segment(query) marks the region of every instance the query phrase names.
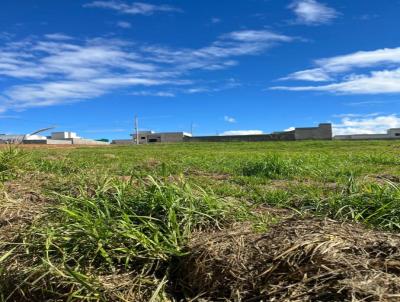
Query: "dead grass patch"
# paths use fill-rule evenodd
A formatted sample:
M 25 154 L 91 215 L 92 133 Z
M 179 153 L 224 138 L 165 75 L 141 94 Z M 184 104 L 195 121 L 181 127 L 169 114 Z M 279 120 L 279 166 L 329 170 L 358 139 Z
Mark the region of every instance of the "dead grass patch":
M 400 176 L 393 175 L 389 174 L 383 174 L 381 175 L 375 175 L 374 177 L 376 181 L 380 184 L 390 182 L 396 183 L 400 183 Z
M 395 234 L 369 230 L 357 225 L 341 223 L 330 220 L 292 218 L 273 226 L 266 234 L 256 234 L 250 224 L 237 224 L 228 229 L 214 232 L 194 234 L 188 246 L 189 255 L 182 260 L 177 274 L 175 290 L 191 297 L 201 297 L 207 301 L 223 301 L 227 300 L 242 301 L 400 301 L 400 236 Z
M 312 180 L 306 179 L 299 181 L 301 180 L 282 180 L 279 179 L 275 180 L 271 180 L 264 186 L 268 188 L 281 189 L 286 189 L 299 186 L 320 187 L 321 187 L 328 190 L 334 190 L 338 188 L 340 186 L 336 183 L 332 182 L 320 182 Z
M 19 235 L 19 230 L 30 224 L 38 215 L 43 212 L 44 208 L 50 201 L 40 193 L 39 184 L 39 180 L 35 180 L 33 176 L 27 176 L 22 179 L 7 182 L 4 186 L 0 199 L 0 241 L 11 241 L 12 238 Z

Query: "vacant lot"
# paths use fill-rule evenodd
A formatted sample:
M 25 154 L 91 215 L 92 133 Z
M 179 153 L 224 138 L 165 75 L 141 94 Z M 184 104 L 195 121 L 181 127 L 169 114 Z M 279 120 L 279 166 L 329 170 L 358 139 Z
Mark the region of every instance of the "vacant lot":
M 400 142 L 389 141 L 349 142 L 316 142 L 225 143 L 180 144 L 112 147 L 52 148 L 17 148 L 4 146 L 0 151 L 0 301 L 296 301 L 400 301 Z

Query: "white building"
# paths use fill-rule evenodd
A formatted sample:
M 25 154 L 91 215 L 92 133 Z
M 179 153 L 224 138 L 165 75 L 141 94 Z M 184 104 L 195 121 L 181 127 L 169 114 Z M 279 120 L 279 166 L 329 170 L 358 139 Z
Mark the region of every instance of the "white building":
M 51 135 L 51 139 L 57 140 L 74 139 L 74 138 L 76 139 L 81 138 L 74 132 L 52 132 Z
M 400 139 L 400 128 L 392 128 L 387 130 L 387 133 L 379 134 L 358 134 L 342 135 L 338 135 L 334 136 L 335 141 L 336 140 L 369 140 L 390 139 Z

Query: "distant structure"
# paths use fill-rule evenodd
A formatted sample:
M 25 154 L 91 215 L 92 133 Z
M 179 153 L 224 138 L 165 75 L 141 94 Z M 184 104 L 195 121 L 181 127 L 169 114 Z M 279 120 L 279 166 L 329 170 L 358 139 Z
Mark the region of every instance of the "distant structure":
M 52 132 L 50 137 L 35 135 L 12 135 L 0 134 L 0 143 L 15 143 L 30 144 L 53 145 L 108 145 L 109 143 L 101 141 L 97 141 L 89 139 L 85 139 L 78 136 L 73 132 Z
M 387 133 L 381 134 L 360 134 L 342 135 L 338 135 L 334 136 L 334 140 L 387 140 L 400 139 L 400 128 L 391 128 L 387 130 Z
M 184 132 L 159 132 L 159 133 L 151 131 L 139 131 L 138 134 L 132 134 L 133 139 L 126 139 L 114 140 L 110 143 L 120 145 L 137 144 L 137 137 L 139 141 L 139 144 L 160 143 L 166 143 L 183 142 L 187 138 L 191 137 L 191 134 Z
M 290 131 L 274 132 L 270 134 L 237 135 L 217 136 L 197 136 L 183 139 L 184 141 L 193 142 L 214 142 L 245 141 L 249 142 L 254 141 L 285 141 L 308 140 L 332 140 L 332 125 L 329 123 L 322 123 L 317 126 L 319 127 L 296 128 Z
M 60 140 L 75 139 L 73 138 L 79 139 L 80 137 L 74 132 L 52 132 L 51 135 L 51 139 L 56 140 Z
M 157 133 L 150 131 L 139 131 L 138 134 L 139 144 L 163 143 L 184 142 L 227 142 L 234 141 L 238 142 L 242 141 L 246 142 L 267 141 L 285 141 L 308 140 L 332 140 L 332 125 L 328 123 L 323 123 L 318 125 L 318 127 L 296 128 L 290 131 L 276 132 L 269 134 L 239 135 L 232 135 L 222 136 L 218 135 L 210 136 L 192 136 L 191 134 L 184 132 L 167 132 Z M 131 144 L 136 144 L 136 134 L 133 134 L 133 139 L 113 140 L 112 144 L 124 145 Z
M 295 140 L 332 140 L 332 125 L 329 123 L 321 123 L 316 127 L 295 128 L 294 132 L 295 138 Z
M 40 133 L 54 129 L 54 126 L 50 127 L 48 127 L 39 129 L 29 134 L 19 135 L 15 135 L 11 134 L 11 135 L 4 134 L 0 134 L 0 143 L 5 143 L 3 142 L 10 143 L 14 143 L 18 144 L 23 143 L 24 140 L 33 140 L 46 139 L 46 137 L 38 135 Z

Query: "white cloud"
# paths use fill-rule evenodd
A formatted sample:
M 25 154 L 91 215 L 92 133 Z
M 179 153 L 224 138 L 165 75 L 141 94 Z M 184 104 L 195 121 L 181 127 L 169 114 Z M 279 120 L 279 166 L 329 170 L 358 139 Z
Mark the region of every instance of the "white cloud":
M 375 113 L 363 114 L 355 113 L 337 114 L 333 115 L 333 117 L 338 118 L 359 118 L 374 117 L 379 116 L 382 114 L 379 112 L 373 112 Z
M 292 37 L 278 34 L 264 30 L 244 30 L 231 32 L 223 35 L 211 45 L 196 49 L 173 49 L 165 47 L 153 46 L 143 47 L 142 50 L 150 56 L 154 62 L 170 64 L 174 64 L 178 70 L 185 71 L 194 69 L 215 70 L 224 69 L 235 65 L 238 63 L 230 58 L 235 57 L 249 55 L 256 55 L 261 53 L 274 46 L 278 43 L 294 41 Z
M 281 80 L 296 80 L 311 81 L 315 82 L 330 81 L 332 80 L 328 73 L 321 68 L 316 68 L 312 69 L 304 70 L 296 72 L 295 72 L 287 76 L 280 79 Z
M 400 64 L 400 47 L 396 48 L 386 48 L 369 51 L 360 51 L 346 55 L 336 56 L 335 57 L 319 59 L 314 62 L 317 68 L 309 69 L 296 72 L 289 75 L 282 79 L 285 79 L 319 81 L 327 81 L 332 80 L 332 76 L 358 68 L 362 68 L 373 67 L 381 65 L 386 65 L 390 66 L 394 64 Z
M 333 124 L 333 131 L 334 135 L 353 134 L 363 134 L 386 133 L 386 129 L 393 128 L 400 128 L 400 117 L 395 114 L 388 115 L 372 116 L 369 114 L 365 115 L 359 115 L 355 116 L 351 115 L 343 116 L 339 122 Z
M 365 106 L 378 105 L 390 103 L 399 102 L 395 100 L 366 100 L 364 101 L 354 101 L 345 103 L 345 105 L 352 106 Z
M 348 78 L 348 79 L 341 82 L 327 85 L 313 86 L 282 86 L 272 87 L 272 89 L 277 90 L 302 91 L 326 91 L 341 94 L 391 94 L 395 94 L 400 93 L 400 67 L 399 69 L 393 70 L 374 71 L 367 75 L 355 75 Z
M 118 26 L 118 27 L 126 29 L 131 28 L 131 23 L 124 21 L 120 21 L 115 24 Z
M 187 94 L 193 94 L 206 92 L 210 92 L 211 90 L 210 88 L 202 87 L 196 87 L 192 88 L 184 89 L 183 92 Z
M 216 24 L 221 22 L 221 19 L 219 18 L 214 17 L 212 18 L 211 19 L 211 23 Z
M 73 39 L 73 38 L 67 35 L 60 33 L 54 33 L 52 34 L 46 34 L 45 37 L 51 40 L 69 40 Z
M 228 34 L 223 35 L 224 38 L 243 42 L 280 42 L 288 42 L 293 40 L 293 38 L 275 33 L 268 30 L 242 30 L 238 31 L 235 31 Z
M 182 10 L 178 8 L 172 6 L 166 5 L 157 5 L 140 2 L 127 3 L 122 1 L 108 0 L 110 1 L 94 1 L 90 3 L 85 4 L 84 7 L 98 8 L 109 9 L 117 11 L 121 13 L 135 15 L 151 15 L 157 12 L 182 12 Z
M 139 91 L 131 93 L 131 95 L 140 96 L 148 96 L 165 97 L 175 97 L 175 94 L 171 92 L 165 91 L 151 92 L 153 91 Z
M 346 55 L 337 56 L 330 58 L 318 59 L 315 63 L 328 73 L 338 73 L 348 71 L 355 68 L 360 68 L 371 67 L 384 64 L 400 64 L 400 47 L 396 48 L 387 48 L 379 49 L 371 51 L 360 51 Z
M 0 39 L 9 40 L 14 36 L 13 34 L 3 31 L 1 31 L 0 34 Z
M 26 85 L 16 86 L 9 88 L 4 94 L 9 100 L 5 102 L 5 105 L 10 108 L 19 110 L 32 107 L 40 107 L 73 102 L 77 100 L 82 100 L 97 97 L 105 93 L 104 89 L 96 85 L 80 82 L 46 82 L 46 83 Z
M 320 3 L 314 0 L 297 0 L 292 3 L 289 7 L 295 14 L 297 18 L 295 23 L 310 25 L 314 25 L 325 24 L 330 22 L 339 15 L 336 10 L 322 3 Z
M 236 123 L 236 119 L 233 117 L 228 116 L 224 116 L 224 121 L 228 122 L 229 123 Z
M 231 89 L 233 88 L 242 86 L 242 84 L 235 79 L 233 78 L 228 78 L 230 79 L 223 80 L 213 81 L 205 85 L 196 87 L 197 86 L 195 86 L 188 88 L 179 89 L 178 92 L 179 92 L 187 94 L 206 93 L 211 93 L 218 92 Z
M 290 127 L 284 130 L 285 132 L 294 131 L 295 129 L 295 127 Z
M 192 78 L 191 70 L 202 70 L 210 72 L 216 70 L 229 68 L 238 64 L 238 57 L 248 55 L 258 55 L 279 42 L 291 41 L 290 37 L 263 31 L 248 31 L 242 32 L 238 31 L 224 35 L 207 46 L 195 49 L 185 48 L 174 48 L 146 45 L 120 40 L 99 38 L 82 40 L 71 38 L 66 40 L 62 36 L 53 34 L 42 39 L 33 37 L 19 41 L 10 41 L 0 46 L 0 76 L 4 79 L 13 78 L 13 86 L 5 86 L 0 94 L 0 111 L 12 109 L 17 110 L 40 106 L 48 106 L 85 100 L 95 98 L 117 90 L 140 86 L 149 87 L 157 87 L 157 91 L 151 91 L 152 96 L 172 96 L 176 93 L 192 93 L 215 92 L 240 86 L 233 78 L 224 83 L 219 82 L 207 84 Z M 138 89 L 137 95 L 151 94 Z
M 220 134 L 220 136 L 227 136 L 244 135 L 256 135 L 263 134 L 263 131 L 261 130 L 229 130 L 231 131 L 226 131 Z
M 387 48 L 370 51 L 359 51 L 351 54 L 321 59 L 315 61 L 316 68 L 309 69 L 295 72 L 281 79 L 282 80 L 323 81 L 329 81 L 334 83 L 325 85 L 299 86 L 283 86 L 273 87 L 273 89 L 296 91 L 325 91 L 343 94 L 369 94 L 400 93 L 400 47 L 398 48 Z M 353 71 L 357 69 L 366 69 L 370 69 L 358 74 Z M 381 68 L 381 70 L 370 70 L 377 67 Z

